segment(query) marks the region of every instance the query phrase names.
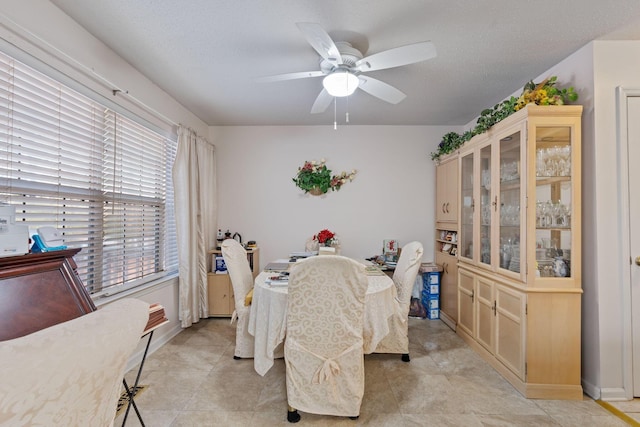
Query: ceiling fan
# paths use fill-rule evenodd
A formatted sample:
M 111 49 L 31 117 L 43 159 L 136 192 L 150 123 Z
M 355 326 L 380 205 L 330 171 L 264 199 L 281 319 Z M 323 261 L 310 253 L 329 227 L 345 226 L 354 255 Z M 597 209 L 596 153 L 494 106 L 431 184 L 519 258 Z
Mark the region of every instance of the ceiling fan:
M 349 96 L 358 88 L 373 96 L 392 104 L 397 104 L 407 96 L 402 92 L 389 84 L 363 74 L 367 72 L 402 66 L 427 60 L 436 57 L 436 49 L 431 42 L 420 42 L 391 49 L 364 57 L 362 53 L 347 42 L 342 41 L 334 42 L 325 30 L 318 23 L 296 23 L 298 27 L 309 43 L 321 56 L 320 70 L 288 73 L 258 78 L 258 82 L 272 82 L 305 78 L 323 77 L 323 89 L 319 94 L 314 103 L 311 110 L 312 114 L 324 112 L 335 97 Z

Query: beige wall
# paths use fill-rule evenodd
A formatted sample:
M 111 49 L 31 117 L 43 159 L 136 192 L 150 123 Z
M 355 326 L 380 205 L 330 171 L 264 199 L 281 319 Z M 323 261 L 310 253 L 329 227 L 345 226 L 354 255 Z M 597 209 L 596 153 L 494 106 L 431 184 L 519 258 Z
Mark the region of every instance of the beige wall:
M 292 251 L 303 251 L 306 239 L 324 228 L 337 232 L 341 240 L 343 255 L 361 258 L 381 254 L 383 239 L 398 239 L 401 246 L 413 240 L 421 241 L 425 248 L 424 260 L 433 260 L 435 170 L 430 154 L 450 128 L 419 126 L 339 126 L 335 131 L 329 122 L 327 126 L 281 127 L 211 127 L 211 139 L 217 147 L 219 180 L 219 228 L 240 232 L 244 240 L 256 240 L 261 249 L 262 265 L 271 260 L 286 257 Z M 355 180 L 338 191 L 319 197 L 304 194 L 291 180 L 305 160 L 318 160 L 326 157 L 328 166 L 334 173 L 358 169 Z
M 609 41 L 594 42 L 595 118 L 594 158 L 597 177 L 595 189 L 596 197 L 597 230 L 594 241 L 597 245 L 597 277 L 599 293 L 599 304 L 601 375 L 602 398 L 628 398 L 632 397 L 630 387 L 631 367 L 623 361 L 630 355 L 625 353 L 625 341 L 629 345 L 630 336 L 625 338 L 625 331 L 629 331 L 631 327 L 629 317 L 631 306 L 625 295 L 628 295 L 628 278 L 623 277 L 623 250 L 619 234 L 629 232 L 621 228 L 621 219 L 628 207 L 621 204 L 619 179 L 629 179 L 619 175 L 620 170 L 617 145 L 618 139 L 616 108 L 616 88 L 620 86 L 627 89 L 640 87 L 640 42 L 628 41 L 617 42 Z

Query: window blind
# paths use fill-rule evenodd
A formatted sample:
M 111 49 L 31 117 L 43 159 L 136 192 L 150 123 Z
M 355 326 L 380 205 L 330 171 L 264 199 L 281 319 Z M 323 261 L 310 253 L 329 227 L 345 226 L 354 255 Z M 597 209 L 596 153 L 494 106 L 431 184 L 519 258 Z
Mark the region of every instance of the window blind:
M 111 293 L 152 280 L 177 269 L 177 254 L 170 164 L 175 159 L 176 141 L 165 137 L 34 70 L 0 52 L 0 200 L 16 205 L 16 217 L 30 227 L 31 234 L 42 226 L 51 226 L 61 229 L 66 246 L 83 248 L 75 257 L 80 277 L 91 294 Z

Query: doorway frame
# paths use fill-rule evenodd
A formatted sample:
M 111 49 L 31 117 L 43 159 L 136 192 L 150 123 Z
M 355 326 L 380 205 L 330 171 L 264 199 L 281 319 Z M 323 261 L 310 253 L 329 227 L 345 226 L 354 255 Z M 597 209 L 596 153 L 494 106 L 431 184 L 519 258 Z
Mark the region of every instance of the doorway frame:
M 616 89 L 616 122 L 617 131 L 616 140 L 618 173 L 617 179 L 619 185 L 618 200 L 620 246 L 620 260 L 618 266 L 620 272 L 621 284 L 623 328 L 622 359 L 623 386 L 625 397 L 629 400 L 634 399 L 633 360 L 633 336 L 631 278 L 631 258 L 629 233 L 630 227 L 629 202 L 629 188 L 628 141 L 628 129 L 627 101 L 629 97 L 640 97 L 640 88 L 626 88 L 619 85 Z

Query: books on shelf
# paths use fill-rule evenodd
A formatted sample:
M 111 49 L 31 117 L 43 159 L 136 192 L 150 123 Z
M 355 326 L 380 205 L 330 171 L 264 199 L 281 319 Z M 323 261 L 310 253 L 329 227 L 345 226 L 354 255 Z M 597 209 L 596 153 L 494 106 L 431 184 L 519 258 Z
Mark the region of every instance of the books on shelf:
M 164 307 L 160 303 L 155 303 L 150 305 L 149 310 L 149 319 L 147 324 L 144 330 L 145 333 L 166 322 L 169 322 L 166 316 Z

